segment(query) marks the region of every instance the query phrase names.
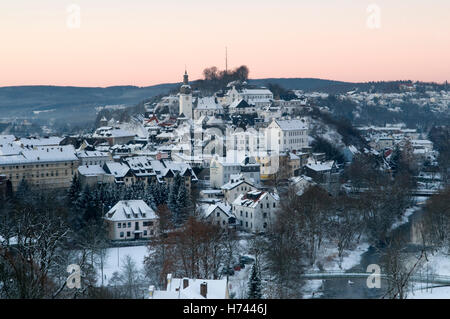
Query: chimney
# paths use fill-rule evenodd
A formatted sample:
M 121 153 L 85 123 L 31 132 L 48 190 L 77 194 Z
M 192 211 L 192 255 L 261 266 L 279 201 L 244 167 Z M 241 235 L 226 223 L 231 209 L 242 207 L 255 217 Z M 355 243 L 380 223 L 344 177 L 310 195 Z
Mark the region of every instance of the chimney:
M 208 283 L 204 282 L 200 284 L 200 294 L 205 298 L 207 298 L 207 284 Z
M 183 289 L 186 289 L 189 285 L 189 279 L 187 278 L 183 278 Z
M 149 288 L 149 299 L 153 299 L 154 289 L 155 288 L 152 284 Z

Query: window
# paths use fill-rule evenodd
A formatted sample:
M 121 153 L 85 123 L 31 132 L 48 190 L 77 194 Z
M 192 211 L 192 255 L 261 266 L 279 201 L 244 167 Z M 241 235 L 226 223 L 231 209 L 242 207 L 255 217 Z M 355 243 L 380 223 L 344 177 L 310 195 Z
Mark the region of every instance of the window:
M 248 212 L 246 212 L 246 217 L 245 215 L 246 219 L 248 216 Z
M 143 234 L 145 235 L 143 236 L 147 236 L 147 230 L 144 230 Z
M 269 207 L 269 203 L 268 202 L 266 206 L 267 206 L 268 209 Z
M 132 234 L 128 231 L 127 233 L 127 237 L 130 237 L 131 235 Z
M 117 227 L 118 225 L 118 228 L 121 228 L 121 223 L 118 223 Z
M 122 227 L 125 228 L 126 228 L 126 223 L 123 223 Z
M 217 212 L 217 217 L 220 217 L 220 212 Z
M 124 237 L 124 232 L 120 232 L 120 237 Z
M 274 209 L 276 207 L 276 203 L 274 201 L 273 205 Z
M 128 222 L 128 227 L 131 227 L 131 222 Z

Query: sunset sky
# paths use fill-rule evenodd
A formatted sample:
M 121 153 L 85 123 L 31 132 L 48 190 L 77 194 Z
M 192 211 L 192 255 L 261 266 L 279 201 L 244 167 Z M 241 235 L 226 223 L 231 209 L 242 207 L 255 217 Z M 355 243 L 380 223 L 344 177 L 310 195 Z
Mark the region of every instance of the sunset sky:
M 204 67 L 214 66 L 225 68 L 225 46 L 229 48 L 229 69 L 244 64 L 250 68 L 250 78 L 281 77 L 311 77 L 347 81 L 396 80 L 405 79 L 442 82 L 450 79 L 450 1 L 446 0 L 279 0 L 275 1 L 259 0 L 71 0 L 1 0 L 0 5 L 0 86 L 23 85 L 58 85 L 91 86 L 130 85 L 144 86 L 169 82 L 180 82 L 186 65 L 191 79 L 201 78 Z M 367 22 L 374 13 L 366 10 L 373 3 L 380 8 L 380 28 L 369 28 Z M 67 12 L 71 4 L 79 5 L 80 10 L 80 28 L 69 28 L 73 12 Z

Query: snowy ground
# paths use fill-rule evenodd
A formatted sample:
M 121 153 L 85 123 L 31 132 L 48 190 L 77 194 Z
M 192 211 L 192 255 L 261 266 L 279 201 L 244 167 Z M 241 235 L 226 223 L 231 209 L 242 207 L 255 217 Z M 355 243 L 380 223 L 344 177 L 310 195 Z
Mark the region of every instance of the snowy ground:
M 412 292 L 408 293 L 407 299 L 450 299 L 450 287 L 438 287 L 440 288 L 436 288 L 430 289 L 431 288 L 420 290 L 422 289 L 418 289 Z
M 319 271 L 321 267 L 325 271 L 332 271 L 347 270 L 359 264 L 361 259 L 361 255 L 368 250 L 370 244 L 364 243 L 360 243 L 353 249 L 344 251 L 342 261 L 339 259 L 337 250 L 336 245 L 329 245 L 329 247 L 324 247 L 319 253 L 316 261 L 310 271 Z
M 415 212 L 421 208 L 417 206 L 415 206 L 407 209 L 406 210 L 401 219 L 397 221 L 392 225 L 391 230 L 393 230 L 404 224 L 405 224 L 409 221 L 409 217 Z
M 124 262 L 126 256 L 129 255 L 136 264 L 139 271 L 143 271 L 143 267 L 144 257 L 149 255 L 148 246 L 132 246 L 128 247 L 123 247 L 111 248 L 107 249 L 107 254 L 103 269 L 103 273 L 106 285 L 108 281 L 112 276 L 114 272 L 121 272 L 121 268 Z M 100 281 L 101 279 L 101 270 L 99 266 L 98 270 L 99 276 Z

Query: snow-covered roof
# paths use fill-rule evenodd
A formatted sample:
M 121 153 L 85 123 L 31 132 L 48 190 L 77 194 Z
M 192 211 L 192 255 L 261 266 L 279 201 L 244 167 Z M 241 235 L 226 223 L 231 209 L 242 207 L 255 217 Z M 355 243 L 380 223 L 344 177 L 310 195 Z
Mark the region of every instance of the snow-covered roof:
M 306 168 L 307 167 L 312 170 L 317 171 L 327 171 L 332 169 L 333 167 L 334 161 L 327 161 L 325 162 L 318 162 L 316 163 L 314 162 L 306 164 Z
M 106 173 L 102 167 L 103 166 L 97 165 L 82 165 L 84 166 L 79 166 L 78 169 L 79 174 L 86 176 L 95 176 L 102 175 L 106 174 Z
M 203 97 L 198 99 L 197 107 L 195 107 L 199 110 L 221 110 L 223 109 L 221 105 L 220 104 L 216 102 L 215 97 Z
M 307 124 L 303 121 L 298 119 L 294 119 L 290 120 L 275 120 L 276 124 L 277 123 L 281 130 L 285 131 L 300 130 L 304 130 L 308 128 Z
M 179 278 L 172 278 L 167 285 L 166 291 L 162 291 L 158 290 L 153 292 L 151 299 L 205 299 L 200 292 L 200 288 L 201 284 L 205 283 L 207 288 L 206 299 L 224 299 L 228 298 L 227 279 L 219 279 L 215 280 L 209 279 L 202 279 Z M 189 282 L 187 288 L 183 288 L 183 280 L 185 279 Z
M 273 194 L 265 191 L 255 190 L 254 190 L 243 194 L 241 194 L 234 200 L 233 205 L 242 206 L 253 208 L 257 207 L 257 206 L 262 200 L 268 196 L 272 196 L 274 200 L 279 200 L 279 196 L 277 194 Z
M 100 157 L 109 157 L 109 153 L 108 152 L 94 151 L 88 151 L 82 150 L 84 151 L 78 151 L 76 154 L 78 158 L 83 158 Z
M 151 208 L 142 200 L 124 200 L 120 201 L 109 210 L 106 214 L 105 219 L 112 221 L 120 221 L 139 220 L 158 219 L 158 217 L 152 208 Z
M 224 213 L 227 217 L 231 217 L 233 216 L 232 212 L 232 208 L 231 205 L 228 205 L 222 202 L 217 202 L 219 203 L 211 204 L 205 204 L 200 206 L 200 209 L 203 214 L 203 218 L 207 218 L 217 209 L 218 209 Z
M 229 105 L 230 110 L 231 109 L 238 108 L 247 108 L 251 106 L 244 100 L 242 99 L 239 100 L 236 100 Z
M 257 89 L 242 89 L 240 93 L 247 95 L 272 95 L 272 92 L 268 89 L 264 88 L 261 88 Z
M 115 178 L 121 178 L 125 176 L 129 171 L 130 169 L 126 164 L 115 162 L 107 162 L 104 164 L 104 168 L 106 168 L 110 173 L 110 174 L 114 175 Z
M 34 138 L 22 138 L 14 142 L 18 144 L 18 145 L 29 146 L 56 146 L 60 144 L 60 142 L 65 138 L 61 137 L 53 136 L 54 137 Z
M 53 162 L 74 161 L 79 161 L 75 153 L 75 148 L 71 145 L 67 145 L 65 146 L 47 146 L 35 148 L 26 148 L 22 149 L 19 155 L 4 156 L 0 156 L 0 164 L 28 164 L 40 162 L 45 163 Z
M 126 130 L 120 128 L 106 127 L 99 127 L 95 132 L 92 136 L 92 137 L 97 138 L 114 137 L 112 138 L 127 137 L 134 137 L 136 134 Z

